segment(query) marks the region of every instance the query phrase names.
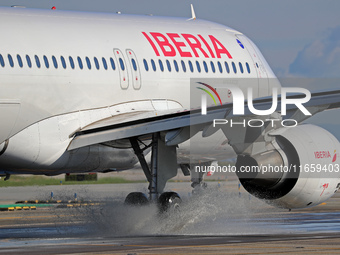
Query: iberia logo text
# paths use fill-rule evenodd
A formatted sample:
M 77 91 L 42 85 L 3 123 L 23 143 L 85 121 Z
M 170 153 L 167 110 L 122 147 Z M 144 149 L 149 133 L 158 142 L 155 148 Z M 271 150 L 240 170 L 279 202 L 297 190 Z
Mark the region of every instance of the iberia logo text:
M 328 151 L 318 151 L 314 152 L 315 158 L 318 159 L 328 158 L 332 158 L 332 162 L 335 162 L 339 156 L 339 153 L 336 153 L 336 150 L 334 150 L 333 158 L 330 152 Z

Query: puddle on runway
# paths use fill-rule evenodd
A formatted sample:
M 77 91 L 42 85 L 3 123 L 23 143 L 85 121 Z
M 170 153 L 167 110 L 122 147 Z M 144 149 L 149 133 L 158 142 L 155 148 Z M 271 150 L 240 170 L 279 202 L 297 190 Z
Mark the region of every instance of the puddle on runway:
M 272 207 L 253 197 L 249 200 L 249 196 L 243 196 L 239 197 L 238 194 L 224 194 L 214 190 L 202 196 L 196 198 L 184 199 L 180 212 L 169 215 L 167 214 L 159 215 L 157 205 L 151 205 L 139 207 L 126 206 L 122 204 L 123 198 L 106 203 L 99 208 L 88 208 L 83 211 L 81 215 L 85 221 L 91 234 L 110 236 L 176 235 L 245 235 L 268 234 L 281 234 L 304 233 L 316 231 L 329 232 L 340 231 L 340 213 L 296 213 Z
M 92 237 L 150 236 L 169 235 L 210 235 L 214 236 L 237 235 L 292 234 L 320 232 L 340 232 L 340 212 L 320 213 L 308 212 L 304 213 L 284 210 L 272 207 L 257 199 L 246 194 L 228 193 L 213 189 L 198 197 L 183 196 L 183 203 L 179 212 L 172 214 L 166 214 L 160 215 L 157 206 L 153 204 L 139 207 L 123 205 L 124 197 L 117 197 L 113 200 L 108 199 L 100 205 L 69 209 L 52 209 L 51 213 L 56 216 L 54 221 L 44 226 L 27 226 L 23 225 L 19 228 L 2 228 L 0 232 L 0 238 L 41 238 Z

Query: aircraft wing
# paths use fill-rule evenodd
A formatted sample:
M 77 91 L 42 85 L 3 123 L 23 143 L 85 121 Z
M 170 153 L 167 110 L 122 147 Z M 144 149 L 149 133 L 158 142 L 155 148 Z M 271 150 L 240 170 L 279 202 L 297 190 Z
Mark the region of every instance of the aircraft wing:
M 224 105 L 208 107 L 206 116 L 201 114 L 201 109 L 186 110 L 175 112 L 164 112 L 156 117 L 154 112 L 138 112 L 132 113 L 128 116 L 125 115 L 120 117 L 115 116 L 92 124 L 76 132 L 67 150 L 72 150 L 91 145 L 129 138 L 143 136 L 157 132 L 178 130 L 187 127 L 197 127 L 201 130 L 212 125 L 213 119 L 228 119 L 234 116 L 232 111 L 233 107 L 232 102 Z M 310 100 L 303 105 L 313 114 L 329 109 L 340 108 L 340 90 L 314 93 L 313 92 Z M 293 104 L 287 104 L 287 115 L 282 119 L 293 119 L 300 122 L 312 116 L 306 116 Z M 254 100 L 253 105 L 255 109 L 262 110 L 269 109 L 272 105 L 272 97 Z M 245 101 L 245 115 L 241 117 L 249 117 L 254 116 L 250 111 Z M 278 97 L 278 103 L 277 112 L 281 111 L 281 99 Z M 302 95 L 293 95 L 286 98 L 290 99 L 302 97 Z

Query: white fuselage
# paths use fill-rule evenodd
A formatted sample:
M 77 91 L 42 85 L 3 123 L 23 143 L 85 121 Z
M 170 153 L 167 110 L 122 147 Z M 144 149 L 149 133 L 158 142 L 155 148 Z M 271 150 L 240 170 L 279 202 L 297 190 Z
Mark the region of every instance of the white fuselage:
M 202 20 L 188 20 L 181 18 L 176 18 L 107 14 L 85 13 L 45 10 L 30 10 L 11 8 L 0 8 L 0 26 L 1 36 L 0 59 L 0 171 L 11 173 L 27 173 L 50 174 L 80 171 L 99 171 L 107 169 L 126 169 L 132 167 L 137 161 L 132 149 L 114 148 L 103 145 L 95 145 L 69 152 L 67 148 L 75 132 L 92 123 L 113 116 L 119 116 L 124 120 L 124 115 L 132 112 L 155 111 L 190 108 L 190 78 L 239 78 L 264 80 L 275 77 L 262 55 L 253 43 L 242 34 L 228 27 Z M 254 84 L 254 93 L 256 97 L 270 96 L 270 83 L 262 81 Z M 216 134 L 216 138 L 205 144 L 202 151 L 210 151 L 225 139 L 222 134 Z M 234 155 L 231 147 L 226 144 L 225 154 L 227 158 Z M 178 151 L 184 153 L 186 145 L 182 145 Z

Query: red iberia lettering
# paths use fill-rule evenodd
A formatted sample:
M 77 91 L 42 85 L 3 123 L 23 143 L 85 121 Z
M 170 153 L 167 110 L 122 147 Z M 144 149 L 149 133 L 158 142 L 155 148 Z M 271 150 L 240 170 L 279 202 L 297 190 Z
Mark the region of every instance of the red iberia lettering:
M 214 36 L 210 35 L 209 36 L 210 40 L 211 38 L 211 42 L 212 42 L 215 49 L 216 54 L 217 58 L 221 58 L 221 54 L 225 54 L 231 59 L 232 57 L 228 51 L 223 45 L 222 43 L 217 40 Z
M 155 45 L 149 36 L 144 32 L 141 33 L 147 38 L 147 39 L 155 52 L 157 56 L 161 56 L 160 55 Z
M 195 57 L 199 57 L 199 54 L 198 54 L 196 49 L 200 50 L 206 58 L 209 58 L 208 54 L 203 50 L 201 44 L 198 39 L 194 36 L 190 34 L 182 34 L 182 35 L 187 42 L 191 48 L 195 56 Z
M 168 40 L 163 34 L 159 33 L 150 33 L 156 41 L 161 49 L 165 57 L 171 57 L 176 56 L 176 52 L 174 48 L 169 42 Z
M 314 151 L 315 157 L 316 159 L 325 158 L 331 158 L 331 155 L 329 151 L 316 151 L 315 153 Z
M 211 55 L 212 58 L 215 58 L 215 56 L 212 50 L 209 45 L 204 38 L 200 35 L 197 36 L 202 40 L 203 44 L 204 43 L 208 50 Z
M 184 34 L 172 33 L 168 33 L 164 34 L 157 32 L 150 32 L 149 35 L 143 31 L 142 33 L 148 41 L 155 52 L 156 56 L 160 56 L 161 52 L 166 57 L 176 57 L 178 53 L 180 57 L 194 57 L 198 58 L 203 56 L 206 58 L 221 58 L 223 54 L 232 59 L 231 55 L 224 45 L 217 39 L 212 35 L 208 35 L 210 41 L 208 42 L 202 35 L 198 34 L 197 36 L 190 34 L 182 33 Z
M 172 33 L 167 33 L 167 34 L 170 38 L 174 44 L 179 53 L 181 57 L 192 57 L 191 53 L 189 52 L 182 51 L 181 47 L 186 47 L 185 43 L 180 41 L 176 41 L 175 37 L 176 38 L 181 38 L 178 34 Z

